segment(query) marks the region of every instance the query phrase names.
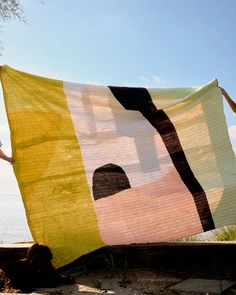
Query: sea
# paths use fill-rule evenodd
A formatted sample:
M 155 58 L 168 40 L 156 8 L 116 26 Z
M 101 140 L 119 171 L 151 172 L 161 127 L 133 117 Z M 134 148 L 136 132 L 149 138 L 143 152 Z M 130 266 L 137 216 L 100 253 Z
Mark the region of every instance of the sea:
M 20 195 L 10 194 L 0 194 L 0 243 L 3 244 L 8 243 L 23 242 L 27 242 L 32 241 L 32 237 L 28 226 L 24 208 L 22 200 Z

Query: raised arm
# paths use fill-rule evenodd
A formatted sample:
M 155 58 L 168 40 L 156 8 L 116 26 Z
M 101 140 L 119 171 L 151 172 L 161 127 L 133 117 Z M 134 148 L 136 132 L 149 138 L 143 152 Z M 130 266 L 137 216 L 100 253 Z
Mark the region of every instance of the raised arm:
M 224 96 L 232 110 L 233 110 L 234 113 L 236 113 L 236 103 L 233 101 L 225 90 L 224 88 L 220 87 L 219 87 L 221 90 L 223 96 Z

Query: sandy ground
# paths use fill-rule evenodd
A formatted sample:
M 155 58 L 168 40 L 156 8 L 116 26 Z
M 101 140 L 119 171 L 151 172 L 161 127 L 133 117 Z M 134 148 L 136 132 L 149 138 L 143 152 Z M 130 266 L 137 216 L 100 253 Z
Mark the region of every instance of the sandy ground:
M 74 285 L 61 286 L 51 289 L 38 289 L 30 294 L 61 295 L 74 295 L 78 294 L 91 295 L 101 294 L 144 295 L 172 295 L 176 294 L 183 295 L 196 295 L 204 293 L 176 292 L 169 288 L 187 279 L 194 278 L 215 280 L 216 284 L 221 280 L 227 280 L 236 281 L 236 243 L 198 244 L 192 244 L 175 246 L 175 244 L 162 245 L 161 247 L 153 246 L 146 247 L 142 246 L 116 247 L 100 249 L 81 258 L 76 262 L 61 270 L 64 274 L 75 276 L 76 282 Z M 236 285 L 234 285 L 221 295 L 236 295 Z M 5 258 L 5 253 L 2 248 L 2 254 Z
M 56 288 L 44 289 L 38 289 L 29 294 L 58 295 L 87 295 L 108 294 L 112 294 L 116 295 L 120 294 L 125 295 L 172 295 L 176 294 L 183 295 L 188 295 L 192 294 L 197 295 L 202 293 L 177 292 L 169 289 L 170 287 L 175 285 L 183 280 L 182 278 L 171 275 L 160 273 L 154 270 L 142 269 L 133 269 L 126 272 L 119 270 L 115 270 L 114 272 L 106 271 L 77 275 L 75 284 L 67 286 L 60 286 Z M 227 295 L 236 294 L 236 286 L 233 286 L 222 294 Z M 8 293 L 0 293 L 1 294 L 10 294 Z

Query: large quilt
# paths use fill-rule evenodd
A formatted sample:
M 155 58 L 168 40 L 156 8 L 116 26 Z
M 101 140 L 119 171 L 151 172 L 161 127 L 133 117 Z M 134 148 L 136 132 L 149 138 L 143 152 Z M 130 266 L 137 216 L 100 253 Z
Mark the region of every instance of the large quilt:
M 12 149 L 15 160 L 14 169 L 24 204 L 29 226 L 35 241 L 46 244 L 52 249 L 55 267 L 60 267 L 71 262 L 80 256 L 105 245 L 117 245 L 137 243 L 153 243 L 172 240 L 217 228 L 221 226 L 236 223 L 236 161 L 229 138 L 223 110 L 222 96 L 216 80 L 200 87 L 167 88 L 163 89 L 91 85 L 65 82 L 32 75 L 5 66 L 1 67 L 1 79 L 11 134 Z

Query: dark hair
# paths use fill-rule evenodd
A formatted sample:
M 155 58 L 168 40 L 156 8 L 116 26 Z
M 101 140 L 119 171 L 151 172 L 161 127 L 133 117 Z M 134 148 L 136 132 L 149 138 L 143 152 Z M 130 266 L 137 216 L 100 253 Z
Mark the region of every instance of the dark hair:
M 52 260 L 52 256 L 53 258 L 50 248 L 48 246 L 36 243 L 35 243 L 28 249 L 27 254 L 27 260 L 29 263 L 33 260 L 35 256 L 40 255 L 42 255 L 45 259 L 49 261 Z

